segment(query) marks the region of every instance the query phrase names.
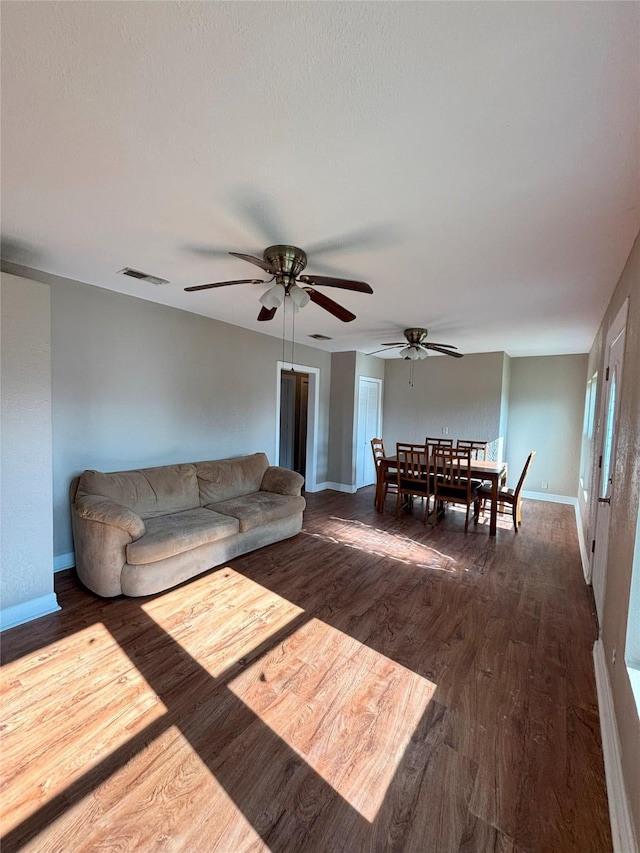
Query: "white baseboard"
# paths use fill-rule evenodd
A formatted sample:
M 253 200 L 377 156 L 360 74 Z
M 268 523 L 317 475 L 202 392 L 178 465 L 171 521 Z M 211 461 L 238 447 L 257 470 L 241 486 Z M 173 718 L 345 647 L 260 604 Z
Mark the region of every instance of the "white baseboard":
M 5 630 L 59 610 L 60 610 L 55 593 L 51 593 L 46 595 L 0 610 L 0 632 Z
M 545 492 L 535 492 L 522 490 L 522 498 L 572 505 L 577 505 L 577 497 L 553 494 Z
M 593 652 L 605 770 L 614 853 L 639 853 L 634 831 L 622 772 L 620 744 L 609 678 L 606 665 L 604 647 L 600 639 L 594 643 Z
M 75 556 L 73 551 L 60 555 L 54 556 L 54 560 L 53 569 L 54 573 L 71 568 L 75 566 Z
M 317 483 L 314 491 L 332 490 L 344 493 L 355 494 L 357 490 L 355 486 L 330 482 Z

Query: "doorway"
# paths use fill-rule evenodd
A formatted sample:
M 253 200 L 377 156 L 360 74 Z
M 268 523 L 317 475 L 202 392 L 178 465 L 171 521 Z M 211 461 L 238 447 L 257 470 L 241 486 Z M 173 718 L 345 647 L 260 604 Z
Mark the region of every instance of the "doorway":
M 623 363 L 627 310 L 627 302 L 625 302 L 608 331 L 605 346 L 605 370 L 599 421 L 599 478 L 596 509 L 595 538 L 593 550 L 592 575 L 591 579 L 599 624 L 602 625 L 606 583 L 607 552 L 608 550 L 611 498 L 615 490 L 615 478 L 616 440 L 619 408 L 620 390 Z
M 356 488 L 358 489 L 376 482 L 376 471 L 371 446 L 371 438 L 381 437 L 381 395 L 382 379 L 359 376 L 358 399 L 357 432 L 356 469 Z
M 280 379 L 280 420 L 279 443 L 279 465 L 306 476 L 307 430 L 309 387 L 309 374 L 291 370 L 281 372 Z
M 276 361 L 276 386 L 274 465 L 281 465 L 280 456 L 281 405 L 282 383 L 281 378 L 283 374 L 299 373 L 308 376 L 306 432 L 306 471 L 301 472 L 305 478 L 304 489 L 308 492 L 315 492 L 324 487 L 323 483 L 318 483 L 317 479 L 318 457 L 318 439 L 320 419 L 319 405 L 320 387 L 320 369 L 309 365 L 294 364 Z

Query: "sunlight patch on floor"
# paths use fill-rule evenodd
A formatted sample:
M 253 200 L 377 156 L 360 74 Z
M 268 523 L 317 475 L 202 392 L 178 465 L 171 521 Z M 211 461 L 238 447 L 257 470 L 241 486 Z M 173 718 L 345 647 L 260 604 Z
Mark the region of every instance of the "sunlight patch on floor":
M 235 664 L 246 658 L 305 611 L 272 591 L 228 567 L 199 579 L 189 590 L 180 589 L 180 608 L 176 608 L 174 599 L 168 594 L 144 603 L 141 608 L 177 643 L 213 677 L 218 677 Z
M 314 618 L 227 685 L 254 713 L 368 821 L 373 822 L 396 772 L 401 764 L 405 750 L 433 695 L 436 685 L 340 631 Z
M 150 756 L 140 755 L 121 771 L 120 778 L 114 777 L 113 787 L 120 791 L 134 785 L 138 808 L 132 808 L 125 798 L 120 802 L 109 803 L 109 812 L 90 827 L 96 842 L 96 849 L 118 850 L 123 837 L 128 839 L 130 850 L 146 850 L 157 849 L 193 851 L 199 848 L 197 839 L 201 838 L 201 822 L 210 822 L 211 830 L 207 853 L 227 853 L 231 851 L 261 853 L 269 850 L 249 821 L 182 731 L 171 725 L 153 744 Z M 146 822 L 140 813 L 140 803 L 147 803 L 153 810 L 153 823 Z M 174 769 L 170 775 L 161 769 L 165 762 Z
M 59 794 L 76 780 L 150 724 L 164 715 L 167 709 L 106 628 L 99 622 L 3 667 L 0 712 L 2 723 L 2 769 L 4 780 L 10 780 L 10 795 L 2 798 L 2 825 L 5 833 Z M 25 742 L 31 743 L 29 764 L 24 764 Z M 20 679 L 13 679 L 12 672 L 20 667 Z M 30 669 L 24 664 L 30 658 L 37 663 Z M 63 693 L 55 686 L 60 681 L 66 685 Z M 33 697 L 30 704 L 25 703 L 26 691 Z M 105 670 L 100 663 L 108 657 L 109 665 Z
M 452 573 L 456 572 L 454 559 L 431 547 L 415 540 L 405 535 L 377 528 L 357 520 L 340 518 L 333 516 L 325 525 L 323 533 L 315 533 L 303 530 L 309 536 L 360 550 L 367 553 L 428 569 Z

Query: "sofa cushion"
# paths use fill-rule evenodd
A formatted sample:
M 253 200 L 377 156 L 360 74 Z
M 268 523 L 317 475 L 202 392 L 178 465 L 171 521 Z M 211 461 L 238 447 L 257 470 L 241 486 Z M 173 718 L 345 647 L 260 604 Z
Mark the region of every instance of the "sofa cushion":
M 222 515 L 208 509 L 196 508 L 173 514 L 152 518 L 146 521 L 146 533 L 139 539 L 127 545 L 126 554 L 128 564 L 136 565 L 154 562 L 185 552 L 203 544 L 215 541 L 239 532 L 239 521 L 228 515 Z
M 84 470 L 78 485 L 77 496 L 90 495 L 99 495 L 112 500 L 132 510 L 145 520 L 175 512 L 179 512 L 200 506 L 196 470 L 194 464 L 177 464 L 158 467 L 110 473 L 104 473 L 93 470 Z
M 200 503 L 204 506 L 250 494 L 259 491 L 263 477 L 269 465 L 267 457 L 264 453 L 256 453 L 252 455 L 220 460 L 199 462 L 195 464 L 200 494 Z
M 259 492 L 208 505 L 207 509 L 237 518 L 240 524 L 240 533 L 273 521 L 277 521 L 302 512 L 305 508 L 306 502 L 302 496 L 289 496 L 266 492 Z

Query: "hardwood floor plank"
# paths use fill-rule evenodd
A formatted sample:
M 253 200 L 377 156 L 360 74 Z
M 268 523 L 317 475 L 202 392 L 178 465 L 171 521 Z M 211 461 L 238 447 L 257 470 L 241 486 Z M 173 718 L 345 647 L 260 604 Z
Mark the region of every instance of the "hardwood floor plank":
M 457 853 L 522 853 L 522 848 L 518 848 L 513 841 L 502 833 L 470 813 L 468 822 L 466 826 Z

